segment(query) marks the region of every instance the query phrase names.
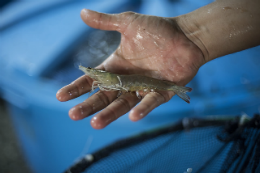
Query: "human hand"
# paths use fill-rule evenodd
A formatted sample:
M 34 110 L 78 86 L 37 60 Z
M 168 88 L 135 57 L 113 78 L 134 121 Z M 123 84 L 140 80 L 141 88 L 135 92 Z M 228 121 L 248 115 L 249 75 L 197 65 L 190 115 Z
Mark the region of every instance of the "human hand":
M 178 18 L 165 18 L 154 16 L 149 16 L 131 12 L 127 12 L 119 14 L 104 14 L 85 9 L 81 11 L 81 17 L 84 22 L 91 27 L 103 30 L 114 30 L 121 33 L 121 43 L 115 52 L 111 55 L 101 64 L 96 68 L 119 74 L 140 74 L 159 79 L 171 81 L 182 86 L 186 85 L 196 74 L 198 70 L 205 62 L 202 52 L 196 45 L 187 38 L 178 25 Z M 92 127 L 96 129 L 102 129 L 121 116 L 130 111 L 129 118 L 133 121 L 137 121 L 141 119 L 158 106 L 170 100 L 175 94 L 171 91 L 165 91 L 151 92 L 145 95 L 142 100 L 138 99 L 135 94 L 126 93 L 117 98 L 117 91 L 98 91 L 88 99 L 72 108 L 69 112 L 69 116 L 74 120 L 79 120 L 87 117 L 99 111 L 91 120 Z M 56 96 L 59 101 L 67 101 L 87 93 L 91 90 L 93 80 L 87 76 L 83 75 L 75 81 L 59 90 Z

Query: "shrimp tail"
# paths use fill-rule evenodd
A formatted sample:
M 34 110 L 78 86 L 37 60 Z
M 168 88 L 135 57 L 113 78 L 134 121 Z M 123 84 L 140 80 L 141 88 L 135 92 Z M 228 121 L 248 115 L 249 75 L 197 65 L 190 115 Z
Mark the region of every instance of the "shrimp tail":
M 179 97 L 185 101 L 185 102 L 190 103 L 190 97 L 185 93 L 188 92 L 192 91 L 192 88 L 188 87 L 176 86 L 178 87 L 174 86 L 172 89 L 172 91 L 175 91 L 173 92 L 179 96 Z

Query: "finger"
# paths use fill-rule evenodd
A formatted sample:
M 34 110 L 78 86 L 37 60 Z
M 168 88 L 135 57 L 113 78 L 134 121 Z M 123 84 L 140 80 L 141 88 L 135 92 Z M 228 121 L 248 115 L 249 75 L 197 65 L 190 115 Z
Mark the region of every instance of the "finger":
M 139 100 L 134 94 L 130 93 L 125 93 L 118 98 L 102 111 L 96 115 L 92 118 L 91 123 L 92 127 L 96 129 L 101 129 L 105 127 L 112 122 L 132 109 L 139 101 Z
M 65 86 L 59 90 L 56 94 L 56 98 L 60 101 L 67 101 L 74 98 L 79 97 L 79 96 L 88 92 L 92 89 L 92 84 L 93 80 L 85 75 L 83 75 L 70 84 L 66 86 Z
M 120 31 L 121 27 L 122 27 L 128 24 L 125 24 L 130 20 L 128 20 L 131 15 L 128 14 L 133 14 L 132 12 L 128 12 L 119 14 L 109 14 L 101 13 L 87 9 L 83 9 L 81 12 L 81 17 L 84 22 L 89 26 L 97 29 L 106 30 L 111 30 Z M 124 21 L 122 24 L 122 20 Z
M 117 96 L 117 92 L 105 91 L 99 91 L 93 95 L 82 103 L 81 103 L 70 109 L 69 114 L 70 118 L 74 120 L 79 120 L 87 117 L 101 110 L 106 107 L 112 102 L 114 101 L 114 100 Z
M 133 121 L 137 121 L 141 119 L 147 115 L 147 114 L 160 105 L 170 100 L 171 98 L 174 94 L 173 92 L 149 92 L 142 100 L 139 105 L 132 109 L 129 115 L 129 118 Z

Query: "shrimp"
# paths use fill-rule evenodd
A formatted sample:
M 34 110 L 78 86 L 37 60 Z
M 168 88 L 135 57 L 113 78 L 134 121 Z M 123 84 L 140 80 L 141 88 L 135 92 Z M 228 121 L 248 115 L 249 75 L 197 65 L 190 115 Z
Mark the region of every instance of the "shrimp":
M 88 76 L 94 80 L 92 84 L 92 91 L 97 88 L 98 88 L 103 91 L 118 91 L 123 92 L 121 91 L 132 92 L 136 92 L 137 97 L 140 98 L 140 96 L 139 91 L 150 92 L 152 92 L 156 90 L 161 91 L 172 91 L 176 94 L 182 99 L 188 103 L 190 103 L 190 99 L 186 92 L 191 92 L 192 88 L 180 86 L 178 86 L 172 82 L 163 80 L 161 80 L 149 77 L 140 75 L 121 75 L 108 72 L 88 67 L 87 68 L 80 65 L 79 68 L 81 70 Z

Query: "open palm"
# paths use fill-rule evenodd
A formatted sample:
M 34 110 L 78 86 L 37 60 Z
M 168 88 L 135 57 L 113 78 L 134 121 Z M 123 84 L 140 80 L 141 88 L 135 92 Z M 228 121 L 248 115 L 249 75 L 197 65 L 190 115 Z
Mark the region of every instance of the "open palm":
M 186 85 L 196 74 L 201 65 L 205 63 L 201 50 L 185 36 L 179 27 L 177 18 L 165 18 L 153 16 L 142 15 L 137 13 L 129 12 L 114 15 L 99 13 L 89 10 L 84 9 L 81 13 L 81 17 L 86 24 L 94 28 L 105 30 L 115 30 L 121 33 L 121 43 L 115 52 L 111 55 L 101 64 L 97 68 L 107 71 L 119 74 L 140 74 L 156 78 L 174 82 L 179 85 Z M 152 110 L 158 106 L 170 100 L 174 93 L 171 91 L 165 91 L 151 92 L 145 95 L 142 100 L 138 99 L 134 94 L 128 93 L 124 94 L 117 98 L 117 92 L 111 91 L 99 91 L 82 103 L 78 104 L 70 110 L 69 114 L 72 119 L 77 120 L 82 119 L 102 110 L 93 117 L 91 121 L 92 127 L 98 129 L 103 128 L 124 114 L 131 110 L 129 118 L 134 121 L 139 120 L 145 116 Z M 84 75 L 68 85 L 64 87 L 57 92 L 57 98 L 61 101 L 66 101 L 77 97 L 90 91 L 92 84 L 92 79 Z M 141 103 L 136 106 L 139 101 Z

